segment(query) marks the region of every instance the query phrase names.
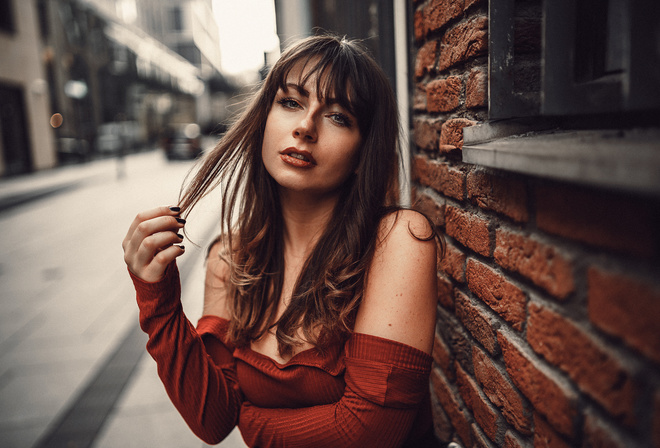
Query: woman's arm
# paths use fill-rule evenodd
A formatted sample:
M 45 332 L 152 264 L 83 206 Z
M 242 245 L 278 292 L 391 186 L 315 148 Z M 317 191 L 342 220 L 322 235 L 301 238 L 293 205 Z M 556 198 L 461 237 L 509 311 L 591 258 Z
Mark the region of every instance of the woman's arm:
M 167 245 L 179 240 L 174 232 L 184 224 L 176 221 L 175 211 L 166 207 L 141 214 L 134 221 L 124 242 L 125 258 L 136 289 L 142 329 L 150 336 L 146 348 L 157 363 L 159 375 L 172 401 L 194 433 L 207 442 L 216 443 L 224 439 L 237 423 L 242 397 L 236 381 L 235 364 L 230 350 L 222 343 L 223 329 L 208 317 L 200 321 L 200 332 L 196 331 L 183 313 L 180 298 L 181 289 L 178 272 L 174 259 L 180 249 Z
M 418 238 L 425 239 L 432 235 L 432 229 L 424 216 L 414 211 L 403 210 L 398 213 L 398 218 L 393 214 L 388 215 L 381 224 L 379 232 L 379 239 L 367 277 L 364 296 L 356 317 L 355 331 L 393 340 L 409 345 L 430 354 L 433 346 L 437 301 L 437 257 L 435 240 L 423 241 Z
M 399 213 L 398 220 L 393 214 L 383 220 L 375 253 L 366 281 L 365 293 L 356 318 L 355 333 L 346 346 L 346 390 L 344 396 L 335 404 L 298 409 L 263 409 L 245 402 L 241 411 L 239 427 L 247 443 L 264 447 L 287 446 L 368 446 L 391 447 L 401 446 L 408 436 L 422 401 L 427 393 L 436 313 L 436 247 L 434 241 L 422 241 L 412 235 L 424 238 L 431 234 L 431 228 L 420 214 L 405 211 Z

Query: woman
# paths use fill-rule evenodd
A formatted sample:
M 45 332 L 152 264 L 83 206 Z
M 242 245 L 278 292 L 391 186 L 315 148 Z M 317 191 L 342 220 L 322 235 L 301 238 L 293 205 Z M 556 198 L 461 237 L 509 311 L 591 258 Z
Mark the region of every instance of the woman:
M 330 36 L 317 36 L 302 41 L 283 53 L 247 109 L 208 156 L 183 195 L 180 207 L 162 207 L 137 215 L 123 243 L 125 259 L 136 288 L 142 328 L 149 334 L 148 350 L 154 358 L 171 399 L 193 431 L 208 443 L 219 443 L 237 424 L 248 446 L 312 446 L 432 446 L 432 433 L 428 386 L 436 311 L 436 235 L 426 219 L 416 212 L 388 207 L 396 185 L 398 121 L 394 95 L 383 72 L 359 44 Z M 183 253 L 181 230 L 190 209 L 220 181 L 228 185 L 223 193 L 222 213 L 223 233 L 209 249 L 203 315 L 195 330 L 182 313 L 176 258 Z

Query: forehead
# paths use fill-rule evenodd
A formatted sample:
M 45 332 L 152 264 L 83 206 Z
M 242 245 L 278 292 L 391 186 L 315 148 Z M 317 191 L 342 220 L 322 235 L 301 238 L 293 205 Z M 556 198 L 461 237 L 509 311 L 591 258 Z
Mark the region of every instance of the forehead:
M 289 70 L 285 72 L 280 80 L 279 85 L 280 89 L 287 90 L 291 87 L 301 87 L 309 94 L 315 95 L 322 101 L 329 98 L 334 100 L 336 96 L 336 76 L 333 76 L 332 69 L 332 65 L 324 64 L 320 61 L 319 57 L 306 60 L 301 60 L 294 63 Z M 348 97 L 345 104 L 349 105 Z M 338 102 L 343 102 L 340 97 Z M 345 91 L 347 89 L 340 89 Z

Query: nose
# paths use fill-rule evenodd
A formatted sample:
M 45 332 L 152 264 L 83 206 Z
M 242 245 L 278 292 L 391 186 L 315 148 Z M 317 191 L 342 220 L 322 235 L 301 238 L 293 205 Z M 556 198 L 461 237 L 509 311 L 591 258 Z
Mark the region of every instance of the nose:
M 303 139 L 308 142 L 316 142 L 317 138 L 316 124 L 314 115 L 311 111 L 304 116 L 293 131 L 293 135 L 297 138 Z

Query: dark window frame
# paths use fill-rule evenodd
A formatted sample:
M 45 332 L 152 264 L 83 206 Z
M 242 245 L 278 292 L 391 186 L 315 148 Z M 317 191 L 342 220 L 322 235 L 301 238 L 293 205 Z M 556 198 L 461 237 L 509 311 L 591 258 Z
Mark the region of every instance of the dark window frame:
M 0 31 L 9 34 L 15 34 L 17 30 L 12 0 L 0 0 Z
M 491 0 L 489 7 L 489 119 L 501 119 L 514 117 L 557 116 L 636 112 L 660 108 L 660 54 L 654 46 L 657 39 L 653 13 L 653 0 L 604 0 L 615 6 L 611 10 L 612 16 L 622 16 L 614 30 L 621 33 L 617 36 L 608 36 L 619 45 L 618 39 L 624 40 L 623 46 L 630 49 L 621 53 L 621 70 L 617 73 L 604 72 L 601 76 L 589 75 L 594 72 L 598 75 L 598 69 L 582 68 L 576 62 L 579 54 L 594 54 L 602 52 L 602 48 L 586 48 L 580 45 L 593 30 L 582 31 L 577 25 L 590 15 L 585 12 L 580 22 L 579 5 L 584 5 L 583 10 L 589 11 L 603 0 L 555 0 L 543 2 L 543 46 L 539 62 L 542 72 L 542 84 L 537 105 L 532 95 L 524 95 L 516 89 L 514 79 L 519 60 L 515 50 L 515 10 L 516 0 Z M 595 36 L 590 42 L 596 45 L 603 43 Z M 594 22 L 594 29 L 603 24 Z
M 603 26 L 607 14 L 585 19 L 590 7 L 603 3 L 592 0 L 489 0 L 489 101 L 488 122 L 464 129 L 463 161 L 487 167 L 570 182 L 660 196 L 660 52 L 654 47 L 656 27 L 652 0 L 607 0 L 622 17 L 606 25 L 625 42 L 614 42 L 620 48 L 609 48 L 602 41 L 602 35 L 589 38 L 595 54 L 577 64 L 575 55 L 591 51 L 589 47 L 581 47 L 577 40 L 585 37 L 585 31 L 578 30 L 577 24 L 585 22 L 594 26 Z M 530 5 L 542 12 L 542 45 L 537 56 L 515 52 L 520 45 L 516 35 L 520 13 Z M 521 81 L 521 66 L 531 63 L 542 74 L 537 93 L 522 90 L 526 87 Z M 609 66 L 604 61 L 606 52 L 611 52 Z

